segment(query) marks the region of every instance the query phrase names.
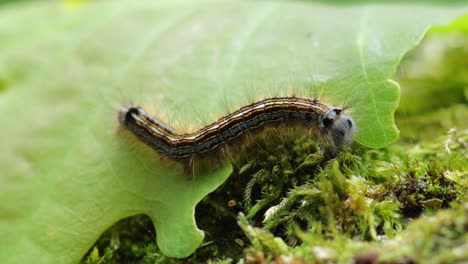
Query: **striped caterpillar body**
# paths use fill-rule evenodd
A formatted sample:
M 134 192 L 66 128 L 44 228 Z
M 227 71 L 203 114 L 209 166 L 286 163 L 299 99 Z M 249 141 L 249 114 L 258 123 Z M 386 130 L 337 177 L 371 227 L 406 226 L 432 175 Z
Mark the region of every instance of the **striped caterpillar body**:
M 129 130 L 142 141 L 162 155 L 171 159 L 181 161 L 189 161 L 217 155 L 223 147 L 233 146 L 245 137 L 268 127 L 289 126 L 299 126 L 304 127 L 318 134 L 319 138 L 330 146 L 333 152 L 352 141 L 355 130 L 355 124 L 351 117 L 340 108 L 334 107 L 314 99 L 291 97 L 278 97 L 265 99 L 245 106 L 207 126 L 193 133 L 181 133 L 146 112 L 141 107 L 130 105 L 122 109 L 119 114 L 119 120 L 122 126 Z

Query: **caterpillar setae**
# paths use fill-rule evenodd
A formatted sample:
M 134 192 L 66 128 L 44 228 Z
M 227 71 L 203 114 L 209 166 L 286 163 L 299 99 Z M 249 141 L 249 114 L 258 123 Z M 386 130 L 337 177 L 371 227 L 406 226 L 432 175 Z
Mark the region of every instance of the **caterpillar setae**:
M 342 108 L 334 107 L 315 99 L 292 97 L 276 97 L 261 100 L 243 107 L 221 118 L 215 122 L 193 133 L 183 133 L 178 131 L 161 121 L 156 117 L 149 114 L 142 108 L 134 105 L 130 105 L 121 109 L 118 117 L 121 124 L 138 138 L 161 155 L 170 159 L 180 161 L 190 161 L 219 155 L 225 147 L 232 147 L 241 143 L 246 136 L 260 132 L 266 128 L 271 127 L 288 126 L 286 127 L 299 126 L 304 127 L 317 134 L 321 140 L 327 144 L 334 153 L 343 146 L 352 142 L 356 127 L 354 121 Z

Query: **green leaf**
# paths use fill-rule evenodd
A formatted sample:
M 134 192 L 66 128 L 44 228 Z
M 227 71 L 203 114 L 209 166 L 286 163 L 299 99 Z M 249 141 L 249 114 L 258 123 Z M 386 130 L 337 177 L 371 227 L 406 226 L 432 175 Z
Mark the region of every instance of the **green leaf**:
M 327 103 L 342 104 L 349 101 L 353 107 L 350 112 L 357 121 L 358 131 L 356 139 L 361 144 L 372 147 L 384 147 L 397 139 L 398 132 L 393 122 L 393 113 L 398 103 L 399 91 L 397 84 L 389 80 L 405 52 L 418 44 L 427 28 L 432 24 L 447 23 L 466 9 L 454 6 L 450 8 L 396 5 L 356 6 L 329 6 L 322 3 L 300 2 L 273 2 L 167 1 L 128 3 L 121 1 L 104 1 L 87 5 L 68 5 L 63 3 L 31 1 L 18 4 L 9 3 L 0 7 L 0 147 L 0 259 L 6 263 L 77 263 L 104 230 L 121 218 L 141 213 L 149 215 L 155 223 L 159 248 L 168 256 L 183 257 L 192 253 L 202 241 L 203 235 L 194 222 L 194 206 L 207 194 L 212 191 L 226 179 L 231 169 L 229 165 L 223 165 L 219 170 L 192 178 L 186 176 L 180 166 L 159 159 L 153 151 L 118 128 L 117 113 L 122 105 L 131 102 L 144 106 L 181 128 L 196 129 L 203 125 L 202 119 L 210 122 L 247 102 L 250 95 L 255 98 L 289 94 L 310 95 L 317 89 L 324 92 Z

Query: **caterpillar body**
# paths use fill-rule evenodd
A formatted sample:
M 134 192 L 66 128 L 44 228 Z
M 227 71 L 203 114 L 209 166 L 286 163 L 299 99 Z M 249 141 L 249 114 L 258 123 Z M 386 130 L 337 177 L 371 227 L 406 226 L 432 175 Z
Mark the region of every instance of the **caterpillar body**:
M 212 156 L 217 156 L 224 147 L 231 147 L 242 141 L 245 137 L 261 131 L 268 127 L 293 126 L 304 127 L 317 134 L 321 140 L 326 143 L 334 152 L 352 141 L 356 127 L 353 120 L 342 108 L 334 107 L 315 99 L 292 97 L 276 97 L 261 100 L 243 107 L 221 118 L 215 122 L 193 133 L 182 133 L 164 123 L 156 117 L 149 114 L 142 108 L 134 105 L 130 105 L 121 109 L 118 117 L 121 125 L 150 147 L 163 156 L 178 161 L 190 161 L 194 159 L 201 159 Z

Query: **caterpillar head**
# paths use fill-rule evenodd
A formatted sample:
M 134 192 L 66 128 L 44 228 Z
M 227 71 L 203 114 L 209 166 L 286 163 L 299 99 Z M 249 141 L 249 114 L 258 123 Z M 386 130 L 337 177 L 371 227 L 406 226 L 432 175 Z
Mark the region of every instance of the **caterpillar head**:
M 325 139 L 329 144 L 333 152 L 345 145 L 346 145 L 352 142 L 356 127 L 353 119 L 340 108 L 334 108 L 329 110 L 322 114 L 319 118 L 319 126 L 321 134 L 325 137 Z

